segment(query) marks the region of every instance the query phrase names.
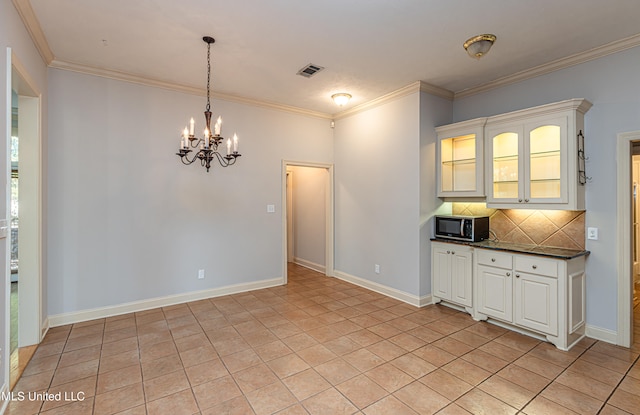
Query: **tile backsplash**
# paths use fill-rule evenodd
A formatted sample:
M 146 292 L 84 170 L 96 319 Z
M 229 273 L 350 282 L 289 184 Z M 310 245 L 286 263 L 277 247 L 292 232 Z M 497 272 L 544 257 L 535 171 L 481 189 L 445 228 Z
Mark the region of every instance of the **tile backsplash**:
M 539 210 L 511 209 L 490 209 L 483 203 L 464 203 L 454 202 L 452 206 L 452 215 L 473 215 L 490 216 L 490 227 L 499 241 L 526 244 L 585 250 L 585 211 Z

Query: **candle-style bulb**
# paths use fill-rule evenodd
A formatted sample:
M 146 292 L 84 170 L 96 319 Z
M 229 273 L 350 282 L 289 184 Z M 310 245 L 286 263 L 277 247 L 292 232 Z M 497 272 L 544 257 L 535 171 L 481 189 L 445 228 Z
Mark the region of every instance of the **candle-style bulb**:
M 193 118 L 191 118 L 190 121 L 190 125 L 189 134 L 190 136 L 194 136 L 195 128 L 195 122 Z
M 230 155 L 231 151 L 231 141 L 228 137 L 227 142 L 227 155 Z
M 204 130 L 204 146 L 205 148 L 209 148 L 210 134 L 209 130 L 206 127 Z
M 221 126 L 222 120 L 221 122 L 221 117 L 219 116 L 214 126 L 214 132 L 216 136 L 219 136 L 221 132 Z
M 236 134 L 234 132 L 233 141 L 233 148 L 234 152 L 237 152 L 238 150 L 238 138 Z

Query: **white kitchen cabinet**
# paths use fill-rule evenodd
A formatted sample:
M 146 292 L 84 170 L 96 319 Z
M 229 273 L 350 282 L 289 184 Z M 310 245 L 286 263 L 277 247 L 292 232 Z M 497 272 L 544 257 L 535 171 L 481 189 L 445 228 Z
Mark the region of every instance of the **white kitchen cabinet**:
M 476 310 L 483 315 L 494 317 L 507 322 L 513 322 L 513 316 L 512 255 L 492 251 L 478 250 L 477 253 L 476 282 Z
M 516 254 L 483 249 L 475 249 L 475 270 L 476 280 L 474 294 L 474 318 L 481 320 L 492 318 L 512 325 L 516 328 L 541 335 L 561 349 L 566 350 L 585 335 L 585 285 L 584 256 L 564 260 L 547 258 L 539 256 Z
M 433 301 L 437 303 L 443 300 L 465 307 L 471 313 L 473 294 L 473 250 L 467 246 L 455 244 L 432 242 L 432 291 Z
M 584 129 L 584 115 L 592 104 L 583 99 L 574 99 L 490 117 L 486 121 L 485 132 L 485 150 L 487 160 L 485 170 L 487 208 L 522 208 L 545 209 L 584 210 L 584 183 L 579 172 L 578 153 L 578 136 Z
M 484 162 L 484 126 L 487 118 L 481 118 L 448 125 L 436 127 L 437 139 L 437 196 L 446 198 L 455 197 L 485 197 Z

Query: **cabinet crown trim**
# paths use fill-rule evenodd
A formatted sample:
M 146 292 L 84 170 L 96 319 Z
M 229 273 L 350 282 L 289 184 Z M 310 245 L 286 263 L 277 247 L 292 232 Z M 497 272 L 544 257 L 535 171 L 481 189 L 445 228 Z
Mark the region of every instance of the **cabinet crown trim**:
M 524 116 L 528 117 L 537 116 L 543 116 L 565 111 L 576 111 L 582 114 L 584 114 L 591 108 L 593 104 L 587 100 L 582 98 L 577 98 L 558 102 L 520 110 L 493 116 L 487 118 L 487 124 L 491 124 L 511 121 L 514 119 L 519 119 Z
M 436 127 L 435 129 L 437 133 L 441 133 L 453 130 L 457 131 L 461 129 L 473 128 L 480 127 L 480 128 L 485 126 L 487 121 L 488 117 L 479 118 L 458 122 L 453 124 L 449 124 Z

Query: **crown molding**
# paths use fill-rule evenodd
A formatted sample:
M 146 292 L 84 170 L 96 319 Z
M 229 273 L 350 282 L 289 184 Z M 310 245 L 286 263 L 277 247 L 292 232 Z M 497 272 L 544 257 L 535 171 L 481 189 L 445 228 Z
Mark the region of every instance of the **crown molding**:
M 55 59 L 53 52 L 52 52 L 29 0 L 12 0 L 13 4 L 17 11 L 45 64 L 48 65 Z
M 598 47 L 585 52 L 578 53 L 564 58 L 510 75 L 495 80 L 476 87 L 471 88 L 460 91 L 454 93 L 454 99 L 461 98 L 477 94 L 501 87 L 536 77 L 600 58 L 615 53 L 639 46 L 640 46 L 640 34 L 639 34 Z
M 81 73 L 121 81 L 170 90 L 193 95 L 206 96 L 206 90 L 204 89 L 141 76 L 119 71 L 111 70 L 75 63 L 57 60 L 55 58 L 48 67 Z M 291 106 L 223 93 L 212 92 L 211 96 L 216 99 L 287 112 L 318 118 L 330 120 L 332 118 L 331 114 Z
M 404 87 L 362 104 L 341 112 L 334 114 L 334 120 L 344 118 L 370 109 L 417 92 L 423 92 L 442 97 L 447 99 L 452 100 L 454 96 L 453 92 L 427 83 L 422 81 L 416 81 Z

